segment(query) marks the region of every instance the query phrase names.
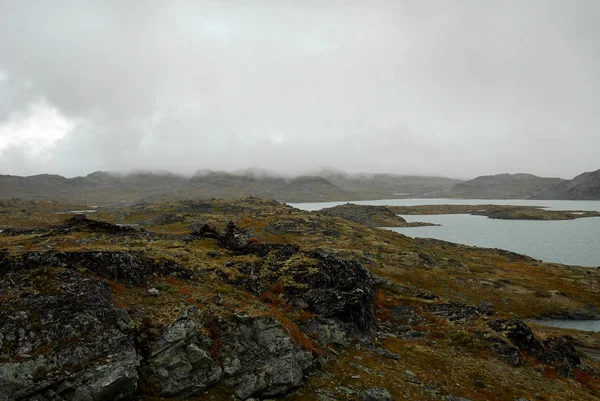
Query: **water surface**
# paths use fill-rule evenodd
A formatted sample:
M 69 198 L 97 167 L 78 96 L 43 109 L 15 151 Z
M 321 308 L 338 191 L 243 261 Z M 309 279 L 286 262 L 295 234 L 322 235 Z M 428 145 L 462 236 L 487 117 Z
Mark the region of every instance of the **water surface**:
M 402 215 L 409 222 L 421 221 L 442 225 L 436 226 L 401 228 L 390 228 L 395 231 L 413 237 L 435 238 L 452 242 L 476 246 L 504 249 L 523 254 L 545 261 L 584 266 L 600 266 L 600 217 L 584 218 L 573 220 L 543 221 L 527 220 L 507 220 L 491 219 L 485 216 L 476 216 L 465 214 L 453 214 L 449 215 Z M 488 204 L 507 205 L 543 206 L 551 210 L 585 210 L 600 211 L 600 201 L 510 200 L 470 199 L 387 199 L 389 200 L 357 201 L 352 203 L 368 205 L 393 205 L 412 206 L 438 204 L 483 205 Z M 321 203 L 298 203 L 289 205 L 306 210 L 316 210 L 346 203 L 348 202 L 323 202 Z

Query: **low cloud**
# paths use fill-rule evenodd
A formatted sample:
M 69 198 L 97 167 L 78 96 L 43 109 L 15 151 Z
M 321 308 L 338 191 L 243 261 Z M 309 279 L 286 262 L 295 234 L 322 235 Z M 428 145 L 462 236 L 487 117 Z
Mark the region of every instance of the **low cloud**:
M 100 170 L 160 169 L 188 173 L 205 168 L 230 170 L 257 167 L 284 173 L 305 172 L 325 165 L 343 170 L 416 174 L 435 174 L 467 178 L 475 175 L 508 172 L 525 172 L 569 178 L 581 172 L 600 168 L 594 149 L 600 148 L 599 116 L 600 71 L 600 3 L 593 1 L 433 1 L 425 3 L 409 1 L 277 1 L 202 2 L 20 1 L 0 0 L 0 173 L 29 174 L 46 172 L 74 176 Z

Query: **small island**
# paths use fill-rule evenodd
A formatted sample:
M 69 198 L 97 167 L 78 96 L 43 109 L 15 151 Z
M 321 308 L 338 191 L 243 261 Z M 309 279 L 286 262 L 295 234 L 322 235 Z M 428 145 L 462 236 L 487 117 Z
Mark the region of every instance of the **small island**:
M 329 208 L 321 209 L 318 213 L 324 215 L 342 218 L 354 222 L 370 227 L 408 227 L 431 226 L 436 226 L 437 224 L 418 222 L 408 222 L 396 213 L 388 206 L 360 205 L 348 203 Z
M 520 220 L 571 220 L 580 218 L 595 217 L 600 216 L 600 212 L 594 211 L 573 210 L 573 211 L 548 210 L 541 206 L 489 205 L 447 205 L 393 206 L 386 206 L 387 209 L 396 214 L 405 215 L 431 215 L 454 214 L 466 214 L 486 216 L 493 219 Z

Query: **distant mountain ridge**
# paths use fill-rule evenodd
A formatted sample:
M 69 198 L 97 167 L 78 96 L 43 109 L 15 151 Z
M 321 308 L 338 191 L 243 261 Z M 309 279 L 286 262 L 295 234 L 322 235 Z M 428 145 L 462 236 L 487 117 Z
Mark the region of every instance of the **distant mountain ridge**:
M 380 199 L 398 197 L 400 192 L 416 197 L 439 192 L 444 192 L 460 181 L 441 177 L 424 177 L 381 174 L 350 174 L 342 173 L 318 175 L 303 175 L 291 178 L 286 178 L 255 169 L 236 173 L 205 170 L 188 177 L 167 172 L 138 172 L 127 174 L 120 174 L 98 171 L 83 177 L 67 178 L 57 175 L 44 174 L 26 177 L 6 175 L 0 175 L 0 200 L 10 198 L 64 200 L 83 203 L 151 201 L 205 197 L 229 198 L 251 196 L 275 199 L 288 202 L 305 202 Z
M 600 200 L 600 170 L 579 175 L 572 180 L 541 177 L 529 174 L 503 174 L 483 176 L 467 181 L 462 181 L 446 177 L 412 176 L 389 174 L 346 173 L 338 170 L 324 169 L 311 174 L 292 177 L 284 177 L 265 171 L 252 169 L 235 173 L 207 170 L 201 171 L 190 177 L 163 171 L 122 174 L 98 171 L 83 177 L 67 178 L 58 175 L 44 174 L 25 177 L 0 174 L 0 199 L 19 198 L 29 200 L 35 199 L 56 200 L 89 204 L 107 202 L 133 203 L 143 200 L 148 201 L 172 200 L 192 198 L 229 198 L 253 196 L 291 202 L 345 201 L 402 198 L 441 198 L 445 197 L 487 199 L 579 199 Z
M 583 173 L 571 180 L 564 181 L 541 191 L 531 196 L 531 199 L 567 200 L 600 200 L 600 169 L 595 171 Z

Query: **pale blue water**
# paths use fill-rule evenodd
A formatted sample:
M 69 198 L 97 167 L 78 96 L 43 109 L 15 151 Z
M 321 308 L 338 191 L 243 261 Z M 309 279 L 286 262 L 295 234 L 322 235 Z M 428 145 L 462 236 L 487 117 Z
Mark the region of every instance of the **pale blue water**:
M 553 327 L 572 329 L 587 331 L 600 332 L 600 320 L 562 320 L 553 319 L 549 320 L 534 320 L 534 322 L 543 325 Z
M 600 217 L 560 221 L 505 220 L 490 219 L 484 216 L 460 215 L 409 215 L 404 217 L 408 222 L 418 221 L 442 224 L 437 227 L 391 228 L 393 230 L 412 237 L 435 238 L 452 242 L 484 247 L 505 249 L 546 261 L 585 266 L 600 266 Z M 377 205 L 399 205 L 410 206 L 432 204 L 461 204 L 476 205 L 480 204 L 544 206 L 552 210 L 593 210 L 600 211 L 600 201 L 566 201 L 508 200 L 436 199 L 389 199 L 391 200 L 359 201 L 351 203 Z M 323 203 L 301 203 L 289 205 L 306 210 L 317 210 L 348 202 L 325 202 Z

